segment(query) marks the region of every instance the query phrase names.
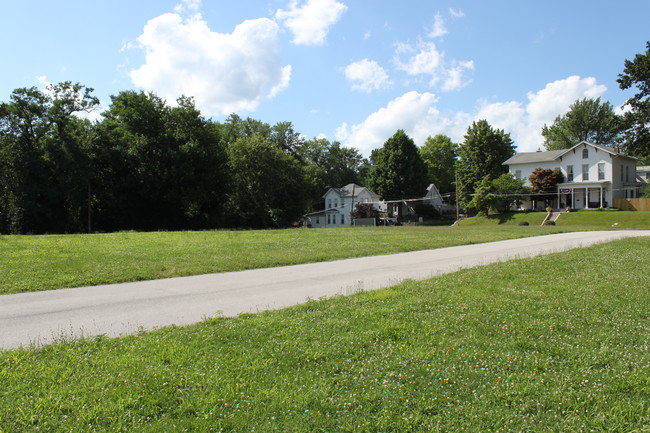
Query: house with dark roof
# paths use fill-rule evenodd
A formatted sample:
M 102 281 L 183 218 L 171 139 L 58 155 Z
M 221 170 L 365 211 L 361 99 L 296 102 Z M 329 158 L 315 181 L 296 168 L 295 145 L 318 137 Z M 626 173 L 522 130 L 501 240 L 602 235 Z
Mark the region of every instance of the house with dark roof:
M 530 186 L 529 177 L 536 168 L 549 169 L 559 169 L 564 176 L 564 182 L 557 185 L 556 196 L 553 204 L 553 208 L 562 208 L 571 207 L 575 209 L 590 208 L 598 208 L 611 206 L 615 198 L 638 198 L 640 193 L 640 186 L 637 181 L 636 166 L 636 158 L 621 154 L 617 149 L 583 141 L 568 149 L 518 153 L 503 163 L 508 166 L 509 172 L 518 179 L 526 181 L 525 186 Z M 522 203 L 522 208 L 532 209 L 532 199 Z

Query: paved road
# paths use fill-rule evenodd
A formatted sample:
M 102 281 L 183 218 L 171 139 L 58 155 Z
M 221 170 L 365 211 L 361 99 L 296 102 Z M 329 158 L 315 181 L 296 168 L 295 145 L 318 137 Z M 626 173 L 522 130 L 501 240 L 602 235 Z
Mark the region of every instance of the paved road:
M 101 335 L 114 336 L 174 324 L 179 325 L 195 323 L 209 317 L 281 308 L 325 296 L 354 293 L 363 290 L 371 290 L 394 285 L 405 279 L 423 279 L 467 267 L 561 251 L 632 236 L 650 236 L 650 231 L 612 231 L 567 233 L 406 253 L 264 269 L 129 283 L 0 296 L 0 348 L 13 348 L 32 344 L 46 344 L 62 336 L 69 337 Z

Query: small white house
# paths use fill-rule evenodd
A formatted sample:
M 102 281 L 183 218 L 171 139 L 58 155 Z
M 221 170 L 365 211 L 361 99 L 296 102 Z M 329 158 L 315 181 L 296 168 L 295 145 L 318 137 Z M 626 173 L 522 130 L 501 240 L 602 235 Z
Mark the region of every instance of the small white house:
M 349 184 L 340 188 L 331 188 L 324 194 L 325 208 L 324 210 L 305 215 L 307 225 L 313 227 L 337 227 L 350 226 L 352 222 L 351 214 L 357 203 L 372 203 L 377 210 L 382 211 L 382 206 L 379 196 L 367 188 L 354 184 Z
M 607 207 L 613 205 L 613 199 L 620 198 L 638 198 L 640 189 L 637 181 L 636 158 L 621 154 L 614 148 L 598 145 L 584 141 L 568 149 L 518 153 L 503 163 L 508 166 L 509 172 L 518 179 L 526 181 L 525 186 L 530 186 L 529 177 L 536 168 L 550 169 L 560 169 L 564 177 L 564 182 L 557 185 L 557 197 L 553 205 L 557 208 L 564 208 L 568 206 L 577 209 Z M 530 204 L 524 204 L 523 208 L 530 208 Z

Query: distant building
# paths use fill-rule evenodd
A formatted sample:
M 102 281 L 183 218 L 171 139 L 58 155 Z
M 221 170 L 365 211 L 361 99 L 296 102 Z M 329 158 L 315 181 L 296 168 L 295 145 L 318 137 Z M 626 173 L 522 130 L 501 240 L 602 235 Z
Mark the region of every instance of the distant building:
M 305 215 L 306 225 L 313 227 L 340 227 L 352 225 L 352 221 L 351 214 L 357 203 L 372 203 L 375 208 L 379 211 L 383 210 L 383 202 L 380 201 L 380 196 L 365 187 L 357 185 L 352 183 L 340 188 L 330 188 L 323 196 L 325 203 L 325 209 Z
M 519 153 L 502 163 L 508 166 L 509 172 L 517 178 L 526 182 L 524 186 L 530 186 L 529 177 L 535 169 L 560 169 L 564 177 L 564 182 L 557 185 L 556 197 L 553 201 L 553 208 L 564 208 L 569 206 L 575 209 L 608 207 L 612 205 L 615 198 L 636 198 L 640 196 L 641 186 L 637 179 L 636 158 L 621 154 L 614 148 L 598 145 L 583 141 L 569 149 Z M 531 200 L 527 200 L 522 204 L 522 208 L 528 209 L 532 208 Z

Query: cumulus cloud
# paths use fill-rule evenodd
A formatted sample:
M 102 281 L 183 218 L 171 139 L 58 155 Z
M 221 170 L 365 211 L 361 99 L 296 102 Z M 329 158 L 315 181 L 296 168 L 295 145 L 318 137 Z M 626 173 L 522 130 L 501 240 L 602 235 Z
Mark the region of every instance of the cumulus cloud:
M 422 145 L 426 137 L 436 130 L 445 131 L 466 127 L 466 120 L 461 118 L 465 115 L 461 114 L 455 118 L 445 118 L 435 106 L 438 99 L 436 95 L 428 92 L 422 93 L 411 91 L 390 101 L 386 106 L 371 114 L 360 124 L 351 126 L 344 124 L 339 127 L 336 132 L 336 138 L 347 146 L 357 148 L 365 155 L 369 155 L 372 149 L 379 147 L 399 129 L 404 129 L 416 142 Z
M 338 21 L 347 9 L 346 5 L 335 0 L 308 0 L 303 6 L 299 7 L 297 0 L 292 0 L 288 10 L 279 9 L 276 13 L 275 17 L 291 30 L 294 36 L 293 43 L 299 45 L 309 45 L 316 46 L 324 44 L 330 27 Z
M 209 115 L 220 115 L 242 110 L 253 111 L 263 99 L 273 97 L 288 86 L 291 73 L 291 66 L 282 66 L 280 57 L 279 28 L 274 21 L 264 18 L 245 21 L 235 27 L 231 34 L 213 33 L 198 11 L 199 1 L 189 0 L 183 2 L 177 9 L 178 13 L 167 13 L 150 20 L 137 40 L 146 53 L 145 62 L 140 68 L 131 71 L 130 76 L 135 85 L 156 93 L 170 102 L 182 95 L 193 96 L 199 109 Z M 185 11 L 192 14 L 186 19 L 182 15 Z
M 404 129 L 420 147 L 428 137 L 437 134 L 445 134 L 456 142 L 462 142 L 467 129 L 473 121 L 484 119 L 494 128 L 502 129 L 510 134 L 519 152 L 534 151 L 544 146 L 541 131 L 544 124 L 551 124 L 558 115 L 565 114 L 576 99 L 601 97 L 605 93 L 606 87 L 598 84 L 593 77 L 582 78 L 577 76 L 572 76 L 565 79 L 548 83 L 542 90 L 527 93 L 527 101 L 486 102 L 481 100 L 473 112 L 442 113 L 436 106 L 438 99 L 433 93 L 409 92 L 389 102 L 386 106 L 371 114 L 360 124 L 350 126 L 344 123 L 337 129 L 336 138 L 345 145 L 357 148 L 365 155 L 369 155 L 372 149 L 381 147 L 385 141 L 399 129 Z
M 344 71 L 346 79 L 351 83 L 353 90 L 357 90 L 367 92 L 389 88 L 393 83 L 384 69 L 375 61 L 364 59 L 363 60 L 355 62 L 347 66 Z
M 470 81 L 464 78 L 465 71 L 474 70 L 474 65 L 473 61 L 459 61 L 453 60 L 450 62 L 445 61 L 445 53 L 439 50 L 435 43 L 430 41 L 421 41 L 416 45 L 402 43 L 397 45 L 394 61 L 398 69 L 403 71 L 412 76 L 422 75 L 426 75 L 430 76 L 429 86 L 434 87 L 439 86 L 442 91 L 450 91 L 460 89 L 468 85 Z

